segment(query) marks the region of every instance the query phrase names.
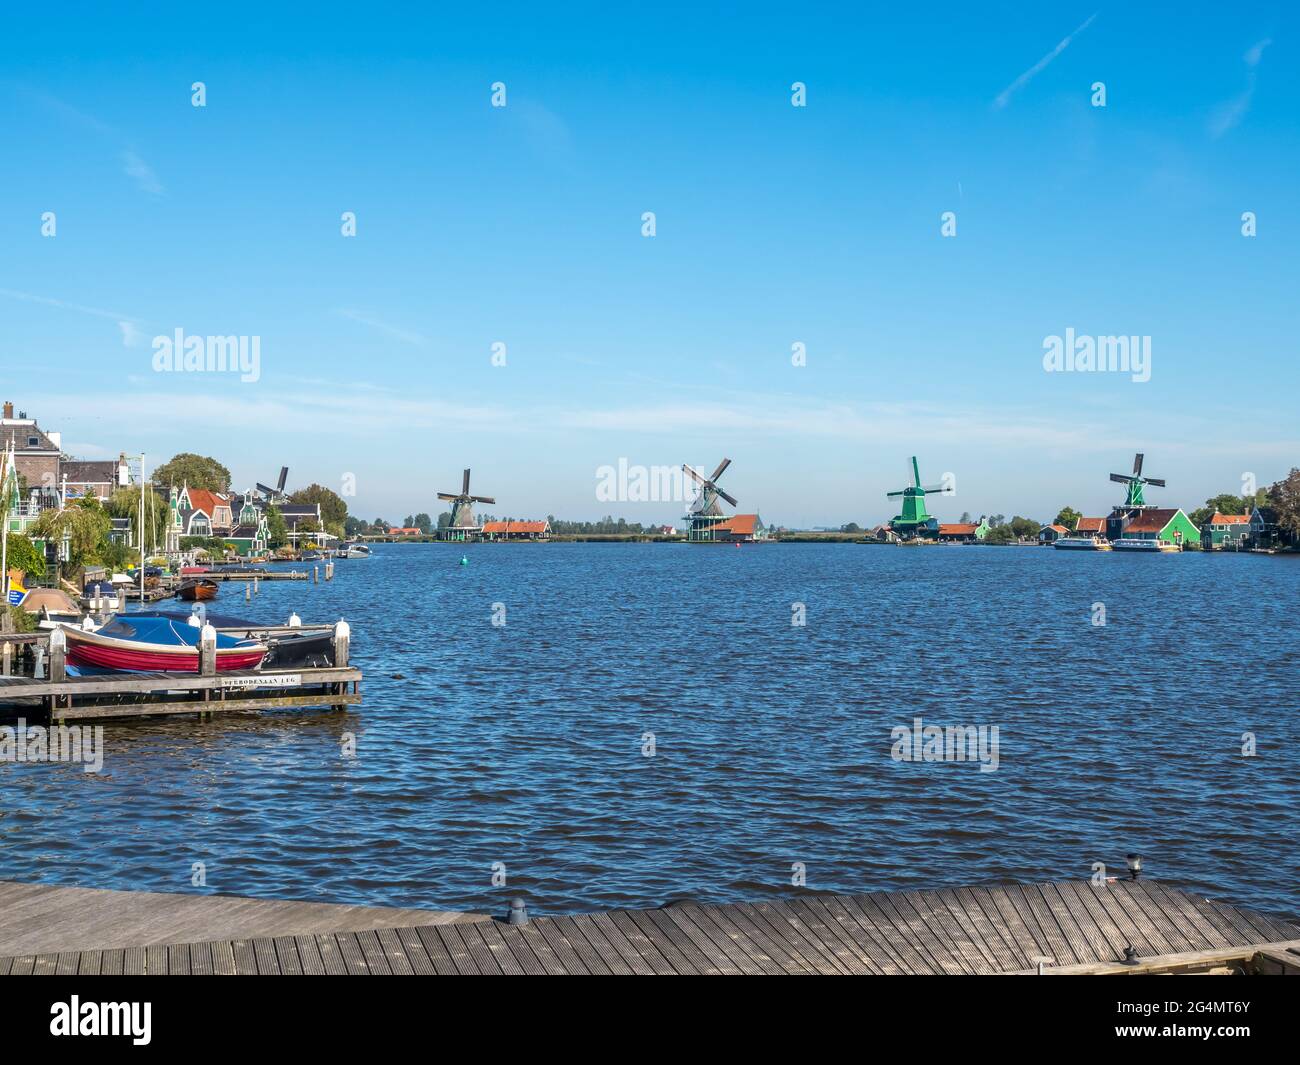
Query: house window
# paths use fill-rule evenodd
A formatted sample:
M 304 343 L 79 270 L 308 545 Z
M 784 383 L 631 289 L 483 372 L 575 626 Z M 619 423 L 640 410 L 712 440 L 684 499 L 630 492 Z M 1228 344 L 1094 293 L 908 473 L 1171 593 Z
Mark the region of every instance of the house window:
M 28 447 L 38 447 L 40 442 L 39 437 L 29 436 L 28 441 Z

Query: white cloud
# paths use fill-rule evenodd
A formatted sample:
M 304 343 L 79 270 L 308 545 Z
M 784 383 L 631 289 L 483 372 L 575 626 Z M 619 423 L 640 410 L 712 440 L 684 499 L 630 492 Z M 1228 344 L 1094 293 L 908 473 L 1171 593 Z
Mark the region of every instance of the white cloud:
M 1265 48 L 1273 42 L 1270 37 L 1257 42 L 1244 54 L 1243 59 L 1247 66 L 1247 84 L 1245 90 L 1239 95 L 1215 108 L 1210 117 L 1208 127 L 1211 137 L 1217 139 L 1236 127 L 1248 111 L 1253 99 L 1256 86 L 1256 69 L 1260 63 Z
M 1002 109 L 1007 105 L 1012 95 L 1022 88 L 1066 49 L 1075 37 L 1086 29 L 1097 16 L 1095 12 L 1072 32 L 1063 39 L 1034 65 L 1019 76 L 996 97 L 993 104 L 995 109 Z
M 335 309 L 334 313 L 355 322 L 365 325 L 382 333 L 392 338 L 414 346 L 422 346 L 427 342 L 421 334 L 395 326 L 352 309 L 346 308 Z
M 123 172 L 132 178 L 141 190 L 152 195 L 161 195 L 164 190 L 157 176 L 150 166 L 133 151 L 128 150 L 122 152 Z

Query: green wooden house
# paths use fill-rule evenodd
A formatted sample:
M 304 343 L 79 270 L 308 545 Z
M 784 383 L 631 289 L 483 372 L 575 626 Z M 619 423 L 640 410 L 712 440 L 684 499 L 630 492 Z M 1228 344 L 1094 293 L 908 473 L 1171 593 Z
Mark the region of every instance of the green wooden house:
M 1181 508 L 1172 509 L 1148 507 L 1140 511 L 1124 528 L 1123 539 L 1155 540 L 1164 543 L 1175 544 L 1201 543 L 1201 533 Z

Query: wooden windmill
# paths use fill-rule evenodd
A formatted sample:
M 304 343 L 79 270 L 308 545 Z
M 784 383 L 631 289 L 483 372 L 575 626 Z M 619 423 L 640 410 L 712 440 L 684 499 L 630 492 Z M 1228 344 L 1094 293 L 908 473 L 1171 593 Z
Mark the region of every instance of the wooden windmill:
M 285 491 L 289 469 L 288 467 L 282 467 L 278 478 L 277 487 L 272 488 L 259 482 L 255 485 L 257 490 L 268 504 L 276 504 L 286 502 L 287 498 Z
M 938 533 L 938 520 L 927 512 L 925 501 L 926 493 L 943 493 L 943 486 L 922 487 L 917 459 L 914 455 L 911 461 L 912 484 L 904 489 L 887 493 L 888 498 L 902 498 L 902 512 L 894 517 L 891 523 L 892 530 L 902 538 L 912 538 L 925 533 Z
M 470 494 L 470 476 L 471 472 L 468 468 L 464 470 L 462 491 L 458 494 L 437 492 L 437 498 L 452 503 L 449 525 L 439 531 L 441 538 L 449 540 L 464 540 L 474 538 L 481 534 L 482 527 L 475 517 L 473 503 L 495 504 L 494 497 L 481 497 Z
M 689 516 L 721 517 L 724 513 L 718 500 L 723 498 L 734 507 L 739 505 L 737 500 L 719 487 L 716 481 L 731 463 L 730 458 L 724 458 L 709 478 L 705 478 L 691 466 L 684 464 L 682 469 L 701 486 L 700 495 Z

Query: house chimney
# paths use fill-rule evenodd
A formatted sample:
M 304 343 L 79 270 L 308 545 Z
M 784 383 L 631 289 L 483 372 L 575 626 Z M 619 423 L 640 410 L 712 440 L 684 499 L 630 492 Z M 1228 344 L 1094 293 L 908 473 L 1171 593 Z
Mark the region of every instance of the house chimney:
M 6 401 L 3 406 L 3 417 L 5 420 L 9 420 L 13 418 L 14 408 L 12 402 Z

